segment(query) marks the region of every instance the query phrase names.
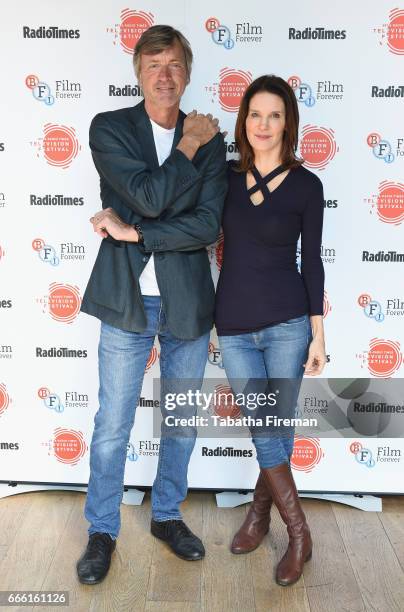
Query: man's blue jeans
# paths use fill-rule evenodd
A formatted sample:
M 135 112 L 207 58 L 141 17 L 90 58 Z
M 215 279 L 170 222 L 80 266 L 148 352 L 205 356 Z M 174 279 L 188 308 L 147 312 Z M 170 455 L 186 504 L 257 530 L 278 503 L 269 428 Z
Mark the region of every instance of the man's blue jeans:
M 123 494 L 123 483 L 128 441 L 133 424 L 141 390 L 146 364 L 156 336 L 158 334 L 161 349 L 160 366 L 162 384 L 184 380 L 184 385 L 188 388 L 187 380 L 192 379 L 192 388 L 201 387 L 208 354 L 209 332 L 194 340 L 182 340 L 173 336 L 168 329 L 160 297 L 144 296 L 144 303 L 148 322 L 147 329 L 141 333 L 127 332 L 102 322 L 99 349 L 99 409 L 95 416 L 95 424 L 90 451 L 90 476 L 85 511 L 86 518 L 90 523 L 89 534 L 100 532 L 109 533 L 114 539 L 118 536 L 120 525 L 120 506 Z M 152 490 L 152 515 L 155 520 L 162 521 L 181 518 L 179 506 L 186 496 L 188 463 L 195 444 L 196 429 L 187 427 L 173 436 L 162 427 L 157 473 Z M 196 407 L 185 406 L 184 412 L 188 417 L 196 413 Z
M 223 362 L 227 377 L 234 393 L 265 393 L 279 391 L 275 407 L 251 412 L 243 406 L 243 414 L 255 418 L 264 417 L 268 414 L 283 418 L 294 418 L 298 396 L 304 371 L 303 364 L 307 361 L 308 347 L 311 340 L 311 327 L 308 315 L 300 317 L 267 327 L 257 332 L 228 336 L 220 336 L 219 340 Z M 260 468 L 270 468 L 288 462 L 293 451 L 294 435 L 294 428 L 254 427 L 251 432 Z

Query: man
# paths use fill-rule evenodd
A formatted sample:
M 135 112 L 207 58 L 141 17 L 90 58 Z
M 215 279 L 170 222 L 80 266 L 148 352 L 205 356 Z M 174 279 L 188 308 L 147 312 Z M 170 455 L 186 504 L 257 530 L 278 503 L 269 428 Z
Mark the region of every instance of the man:
M 145 368 L 156 334 L 161 346 L 160 367 L 163 393 L 181 387 L 178 381 L 189 379 L 192 390 L 200 387 L 205 370 L 214 303 L 214 291 L 206 247 L 215 241 L 219 233 L 222 208 L 226 190 L 224 141 L 216 119 L 193 112 L 186 116 L 179 110 L 180 99 L 189 81 L 192 59 L 189 43 L 181 33 L 169 26 L 153 26 L 142 35 L 134 50 L 135 71 L 144 94 L 144 101 L 134 107 L 99 114 L 93 120 L 90 130 L 90 145 L 95 165 L 99 174 L 103 209 L 91 219 L 94 229 L 103 239 L 83 300 L 82 311 L 101 319 L 99 354 L 99 404 L 90 451 L 90 474 L 85 515 L 90 524 L 88 545 L 77 565 L 79 580 L 87 584 L 99 583 L 107 574 L 120 526 L 120 511 L 127 446 L 142 385 Z M 187 492 L 187 468 L 195 442 L 196 430 L 188 426 L 171 434 L 163 419 L 158 467 L 152 491 L 152 534 L 165 541 L 177 555 L 186 560 L 201 559 L 205 553 L 202 541 L 183 523 L 179 507 Z M 196 409 L 187 405 L 181 413 L 191 417 Z

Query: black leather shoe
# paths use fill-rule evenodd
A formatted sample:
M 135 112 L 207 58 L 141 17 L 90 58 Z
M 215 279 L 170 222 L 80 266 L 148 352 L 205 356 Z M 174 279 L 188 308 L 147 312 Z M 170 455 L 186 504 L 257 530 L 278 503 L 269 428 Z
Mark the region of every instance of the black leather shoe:
M 156 521 L 152 519 L 151 524 L 151 533 L 156 537 L 166 542 L 177 556 L 185 560 L 201 560 L 205 555 L 205 550 L 201 540 L 188 528 L 182 520 Z
M 84 584 L 96 584 L 102 581 L 107 574 L 110 566 L 112 553 L 116 546 L 116 541 L 111 538 L 107 533 L 95 533 L 90 535 L 88 544 L 85 551 L 77 563 L 77 573 L 80 582 Z

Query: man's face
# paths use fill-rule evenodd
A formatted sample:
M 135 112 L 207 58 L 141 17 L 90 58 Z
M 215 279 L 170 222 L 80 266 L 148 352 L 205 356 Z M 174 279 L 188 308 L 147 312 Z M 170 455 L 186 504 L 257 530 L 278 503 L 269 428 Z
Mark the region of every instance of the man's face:
M 160 53 L 155 55 L 148 55 L 142 54 L 140 60 L 140 83 L 143 91 L 146 104 L 159 108 L 169 108 L 178 105 L 187 83 L 187 73 L 184 53 L 180 43 L 176 40 L 172 46 L 167 48 Z

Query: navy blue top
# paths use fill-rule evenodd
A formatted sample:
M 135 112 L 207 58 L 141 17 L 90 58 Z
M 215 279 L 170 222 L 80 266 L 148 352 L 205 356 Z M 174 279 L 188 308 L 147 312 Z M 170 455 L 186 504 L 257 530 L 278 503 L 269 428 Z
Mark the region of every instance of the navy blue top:
M 320 253 L 324 204 L 322 183 L 317 176 L 302 166 L 292 168 L 278 187 L 270 193 L 265 184 L 286 169 L 281 166 L 262 179 L 255 168 L 253 172 L 257 184 L 248 190 L 246 183 L 246 172 L 236 172 L 235 162 L 231 160 L 228 164 L 229 191 L 225 202 L 222 224 L 224 233 L 223 263 L 217 288 L 215 321 L 218 335 L 233 335 L 257 331 L 267 326 L 306 314 L 323 315 L 324 271 Z M 265 200 L 259 205 L 254 205 L 250 199 L 251 194 L 260 190 Z M 298 238 L 301 234 L 301 275 L 296 262 Z

